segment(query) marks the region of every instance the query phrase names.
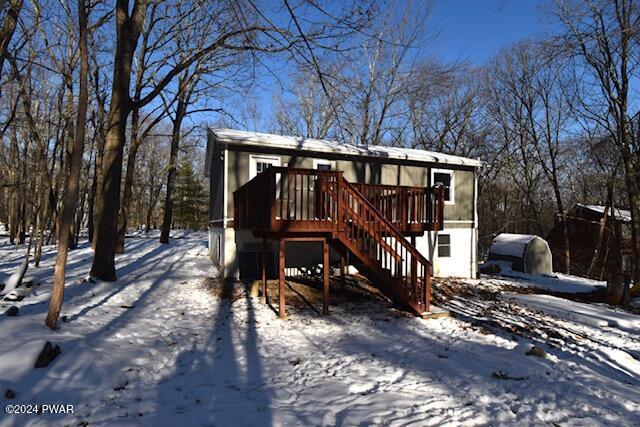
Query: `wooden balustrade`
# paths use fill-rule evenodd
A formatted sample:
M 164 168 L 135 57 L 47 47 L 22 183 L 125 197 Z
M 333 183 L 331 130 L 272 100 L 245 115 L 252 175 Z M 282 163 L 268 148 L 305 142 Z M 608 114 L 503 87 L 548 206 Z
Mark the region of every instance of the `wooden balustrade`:
M 388 278 L 383 278 L 383 287 L 386 282 L 390 286 L 387 290 L 409 305 L 418 313 L 429 311 L 430 263 L 394 226 L 392 222 L 382 216 L 376 206 L 366 198 L 351 184 L 342 179 L 341 189 L 337 189 L 337 197 L 341 200 L 343 207 L 340 213 L 339 223 L 346 224 L 343 241 L 349 250 L 359 255 L 359 259 L 371 270 L 379 269 L 383 274 L 389 274 Z
M 237 227 L 241 228 L 277 231 L 328 231 L 333 229 L 332 219 L 336 217 L 336 201 L 326 197 L 325 187 L 341 180 L 342 172 L 278 167 L 270 167 L 240 188 L 234 194 L 234 220 Z M 364 196 L 400 233 L 417 235 L 429 231 L 442 229 L 442 208 L 444 204 L 444 192 L 442 188 L 433 188 L 351 183 L 354 189 Z
M 234 194 L 235 210 L 234 214 L 235 228 L 246 229 L 276 237 L 285 233 L 325 233 L 357 257 L 363 267 L 376 276 L 378 286 L 384 289 L 397 300 L 405 303 L 418 313 L 429 311 L 431 265 L 405 237 L 407 233 L 442 229 L 443 188 L 428 188 L 358 184 L 350 184 L 339 171 L 326 171 L 277 167 L 270 167 L 240 188 Z
M 350 183 L 353 187 L 372 203 L 398 230 L 405 233 L 438 230 L 442 228 L 441 208 L 444 204 L 444 189 L 439 187 L 432 188 L 358 183 Z

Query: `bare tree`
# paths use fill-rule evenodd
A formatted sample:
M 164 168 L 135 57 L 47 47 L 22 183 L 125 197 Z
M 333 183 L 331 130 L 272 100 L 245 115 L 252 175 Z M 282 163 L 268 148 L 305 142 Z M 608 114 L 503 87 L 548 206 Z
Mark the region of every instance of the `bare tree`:
M 169 83 L 184 70 L 200 59 L 219 49 L 242 50 L 282 50 L 282 47 L 262 46 L 258 35 L 268 33 L 282 34 L 280 29 L 255 23 L 247 25 L 231 21 L 221 14 L 217 18 L 228 25 L 227 29 L 222 27 L 222 32 L 212 35 L 212 39 L 200 51 L 192 52 L 183 60 L 171 67 L 146 95 L 136 101 L 132 101 L 129 90 L 131 79 L 132 64 L 137 44 L 145 22 L 148 5 L 147 0 L 134 0 L 131 8 L 129 0 L 118 0 L 116 4 L 116 30 L 117 38 L 109 115 L 107 122 L 105 150 L 102 171 L 103 176 L 102 189 L 99 195 L 101 199 L 97 205 L 98 225 L 95 240 L 95 254 L 91 271 L 91 275 L 110 282 L 116 279 L 115 266 L 115 255 L 118 217 L 124 146 L 127 119 L 134 108 L 140 108 L 152 102 Z M 202 12 L 203 8 L 197 3 L 183 12 L 187 15 L 201 14 L 199 19 L 213 19 Z M 178 22 L 182 22 L 184 17 L 179 17 Z M 176 32 L 183 30 L 177 26 Z
M 189 4 L 183 8 L 175 8 L 179 13 L 175 21 L 175 34 L 185 30 L 180 24 L 193 25 L 194 21 L 184 18 L 195 15 L 201 20 L 215 20 L 215 31 L 209 37 L 206 44 L 199 50 L 191 52 L 173 65 L 167 64 L 166 71 L 148 92 L 138 100 L 132 101 L 129 91 L 131 80 L 132 63 L 139 38 L 145 22 L 148 5 L 147 0 L 133 0 L 132 6 L 128 0 L 118 0 L 116 6 L 116 45 L 109 117 L 107 123 L 102 189 L 97 207 L 98 223 L 95 246 L 96 250 L 91 271 L 92 275 L 104 280 L 115 280 L 115 242 L 117 227 L 117 214 L 119 210 L 123 155 L 125 143 L 126 122 L 132 110 L 149 105 L 179 75 L 193 64 L 217 51 L 231 51 L 278 52 L 289 51 L 296 40 L 285 27 L 276 26 L 261 13 L 252 2 L 248 6 L 256 12 L 250 15 L 233 3 L 214 3 L 210 8 L 200 2 Z
M 23 6 L 23 0 L 10 0 L 7 4 L 3 4 L 2 11 L 4 15 L 0 29 L 0 78 L 2 78 L 4 62 L 9 53 L 9 46 L 15 32 L 21 10 Z M 0 84 L 0 95 L 3 87 Z
M 640 52 L 638 43 L 640 12 L 638 2 L 634 0 L 616 0 L 612 1 L 596 0 L 585 2 L 558 0 L 556 14 L 565 31 L 558 41 L 559 45 L 570 58 L 574 59 L 574 65 L 578 70 L 575 75 L 580 77 L 581 90 L 578 107 L 584 120 L 594 122 L 610 136 L 610 140 L 618 149 L 622 158 L 625 180 L 625 186 L 631 213 L 633 251 L 635 260 L 634 271 L 634 281 L 640 284 L 640 208 L 640 146 L 633 140 L 630 130 L 631 115 L 630 108 L 630 82 L 638 70 Z
M 476 80 L 480 73 L 465 64 L 443 64 L 434 60 L 429 60 L 418 65 L 406 99 L 408 119 L 411 127 L 412 146 L 453 154 L 468 156 L 476 155 L 479 147 L 483 142 L 484 129 L 478 119 L 481 109 L 479 93 L 480 86 Z
M 45 323 L 51 329 L 56 329 L 58 316 L 61 310 L 64 293 L 65 275 L 70 239 L 70 231 L 74 221 L 79 189 L 86 130 L 86 120 L 88 97 L 88 83 L 89 63 L 87 45 L 88 17 L 89 8 L 85 0 L 78 0 L 77 4 L 78 10 L 78 48 L 80 59 L 79 90 L 77 105 L 77 113 L 73 147 L 72 148 L 70 164 L 65 186 L 66 190 L 63 200 L 61 220 L 58 242 L 58 249 L 54 271 L 54 280 L 49 308 Z
M 304 66 L 299 66 L 293 76 L 293 84 L 292 93 L 294 100 L 290 101 L 279 95 L 275 100 L 277 106 L 275 121 L 277 125 L 274 131 L 282 134 L 303 136 L 307 138 L 325 139 L 335 137 L 337 124 L 335 107 L 340 108 L 339 96 L 334 92 L 332 85 L 326 89 L 331 92 L 326 96 L 317 74 L 314 70 Z M 333 75 L 337 72 L 330 67 L 328 73 Z
M 170 26 L 161 25 L 168 18 L 164 10 L 160 10 L 161 3 L 155 1 L 151 6 L 147 25 L 143 29 L 141 35 L 142 40 L 135 63 L 135 80 L 133 100 L 137 101 L 141 98 L 144 89 L 153 84 L 154 73 L 155 69 L 178 53 L 172 48 L 167 55 L 162 55 L 158 48 L 167 43 L 167 39 L 175 36 Z M 131 112 L 130 141 L 127 159 L 127 163 L 116 244 L 116 253 L 124 253 L 126 229 L 128 225 L 129 213 L 133 191 L 133 181 L 135 173 L 137 152 L 155 126 L 166 117 L 167 111 L 161 103 L 145 116 L 141 117 L 141 107 L 134 105 Z M 157 27 L 159 33 L 156 37 L 152 37 Z
M 567 88 L 562 70 L 564 65 L 554 57 L 553 52 L 549 54 L 544 44 L 530 41 L 521 42 L 502 52 L 502 57 L 498 64 L 502 69 L 495 74 L 497 82 L 505 92 L 506 97 L 511 99 L 513 106 L 519 113 L 515 116 L 511 111 L 501 110 L 514 118 L 514 129 L 518 129 L 520 145 L 521 159 L 525 169 L 525 182 L 531 183 L 528 160 L 533 161 L 532 170 L 539 166 L 550 185 L 555 199 L 557 218 L 561 226 L 564 247 L 562 264 L 565 272 L 570 273 L 571 260 L 569 238 L 563 192 L 561 186 L 562 165 L 559 157 L 564 147 L 563 142 L 567 141 L 571 127 Z M 534 190 L 529 186 L 527 192 Z

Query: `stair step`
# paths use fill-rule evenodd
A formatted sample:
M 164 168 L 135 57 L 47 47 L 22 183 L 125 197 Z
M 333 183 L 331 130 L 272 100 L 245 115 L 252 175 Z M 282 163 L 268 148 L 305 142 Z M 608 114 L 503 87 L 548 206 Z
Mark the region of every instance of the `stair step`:
M 431 305 L 429 311 L 427 311 L 423 312 L 420 316 L 424 319 L 436 319 L 450 317 L 450 312 L 447 310 L 437 306 L 433 305 Z

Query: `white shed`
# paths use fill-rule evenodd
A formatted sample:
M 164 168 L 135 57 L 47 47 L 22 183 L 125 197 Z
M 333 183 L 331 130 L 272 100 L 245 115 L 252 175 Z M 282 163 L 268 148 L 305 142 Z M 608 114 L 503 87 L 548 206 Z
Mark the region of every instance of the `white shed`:
M 498 261 L 507 261 L 512 263 L 512 270 L 519 271 L 530 274 L 552 274 L 552 255 L 548 243 L 542 237 L 535 235 L 515 234 L 503 233 L 494 238 L 490 247 L 488 259 Z

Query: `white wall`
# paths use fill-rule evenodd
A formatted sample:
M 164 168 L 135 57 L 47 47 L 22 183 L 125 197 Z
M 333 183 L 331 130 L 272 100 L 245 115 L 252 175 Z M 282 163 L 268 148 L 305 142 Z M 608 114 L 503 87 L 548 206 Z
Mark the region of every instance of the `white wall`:
M 239 273 L 236 253 L 235 230 L 232 228 L 209 228 L 209 256 L 219 269 L 221 277 L 228 277 L 233 276 L 237 278 Z M 218 252 L 220 256 L 219 262 L 217 262 Z
M 477 269 L 477 261 L 476 257 L 477 245 L 477 234 L 475 228 L 447 228 L 445 223 L 445 229 L 437 233 L 432 232 L 416 238 L 416 246 L 423 256 L 432 261 L 433 267 L 433 275 L 437 277 L 475 277 Z M 449 234 L 451 243 L 451 257 L 438 257 L 436 234 Z
M 433 265 L 433 275 L 437 277 L 476 277 L 477 267 L 477 230 L 473 228 L 447 228 L 445 223 L 445 229 L 437 233 L 432 232 L 416 238 L 416 247 Z M 236 254 L 237 246 L 236 237 L 241 241 L 252 240 L 251 231 L 241 231 L 237 236 L 234 228 L 210 228 L 209 233 L 209 255 L 214 262 L 218 243 L 220 241 L 220 272 L 226 277 L 234 276 L 239 277 L 239 268 Z M 451 238 L 451 257 L 438 257 L 436 234 L 449 234 Z

